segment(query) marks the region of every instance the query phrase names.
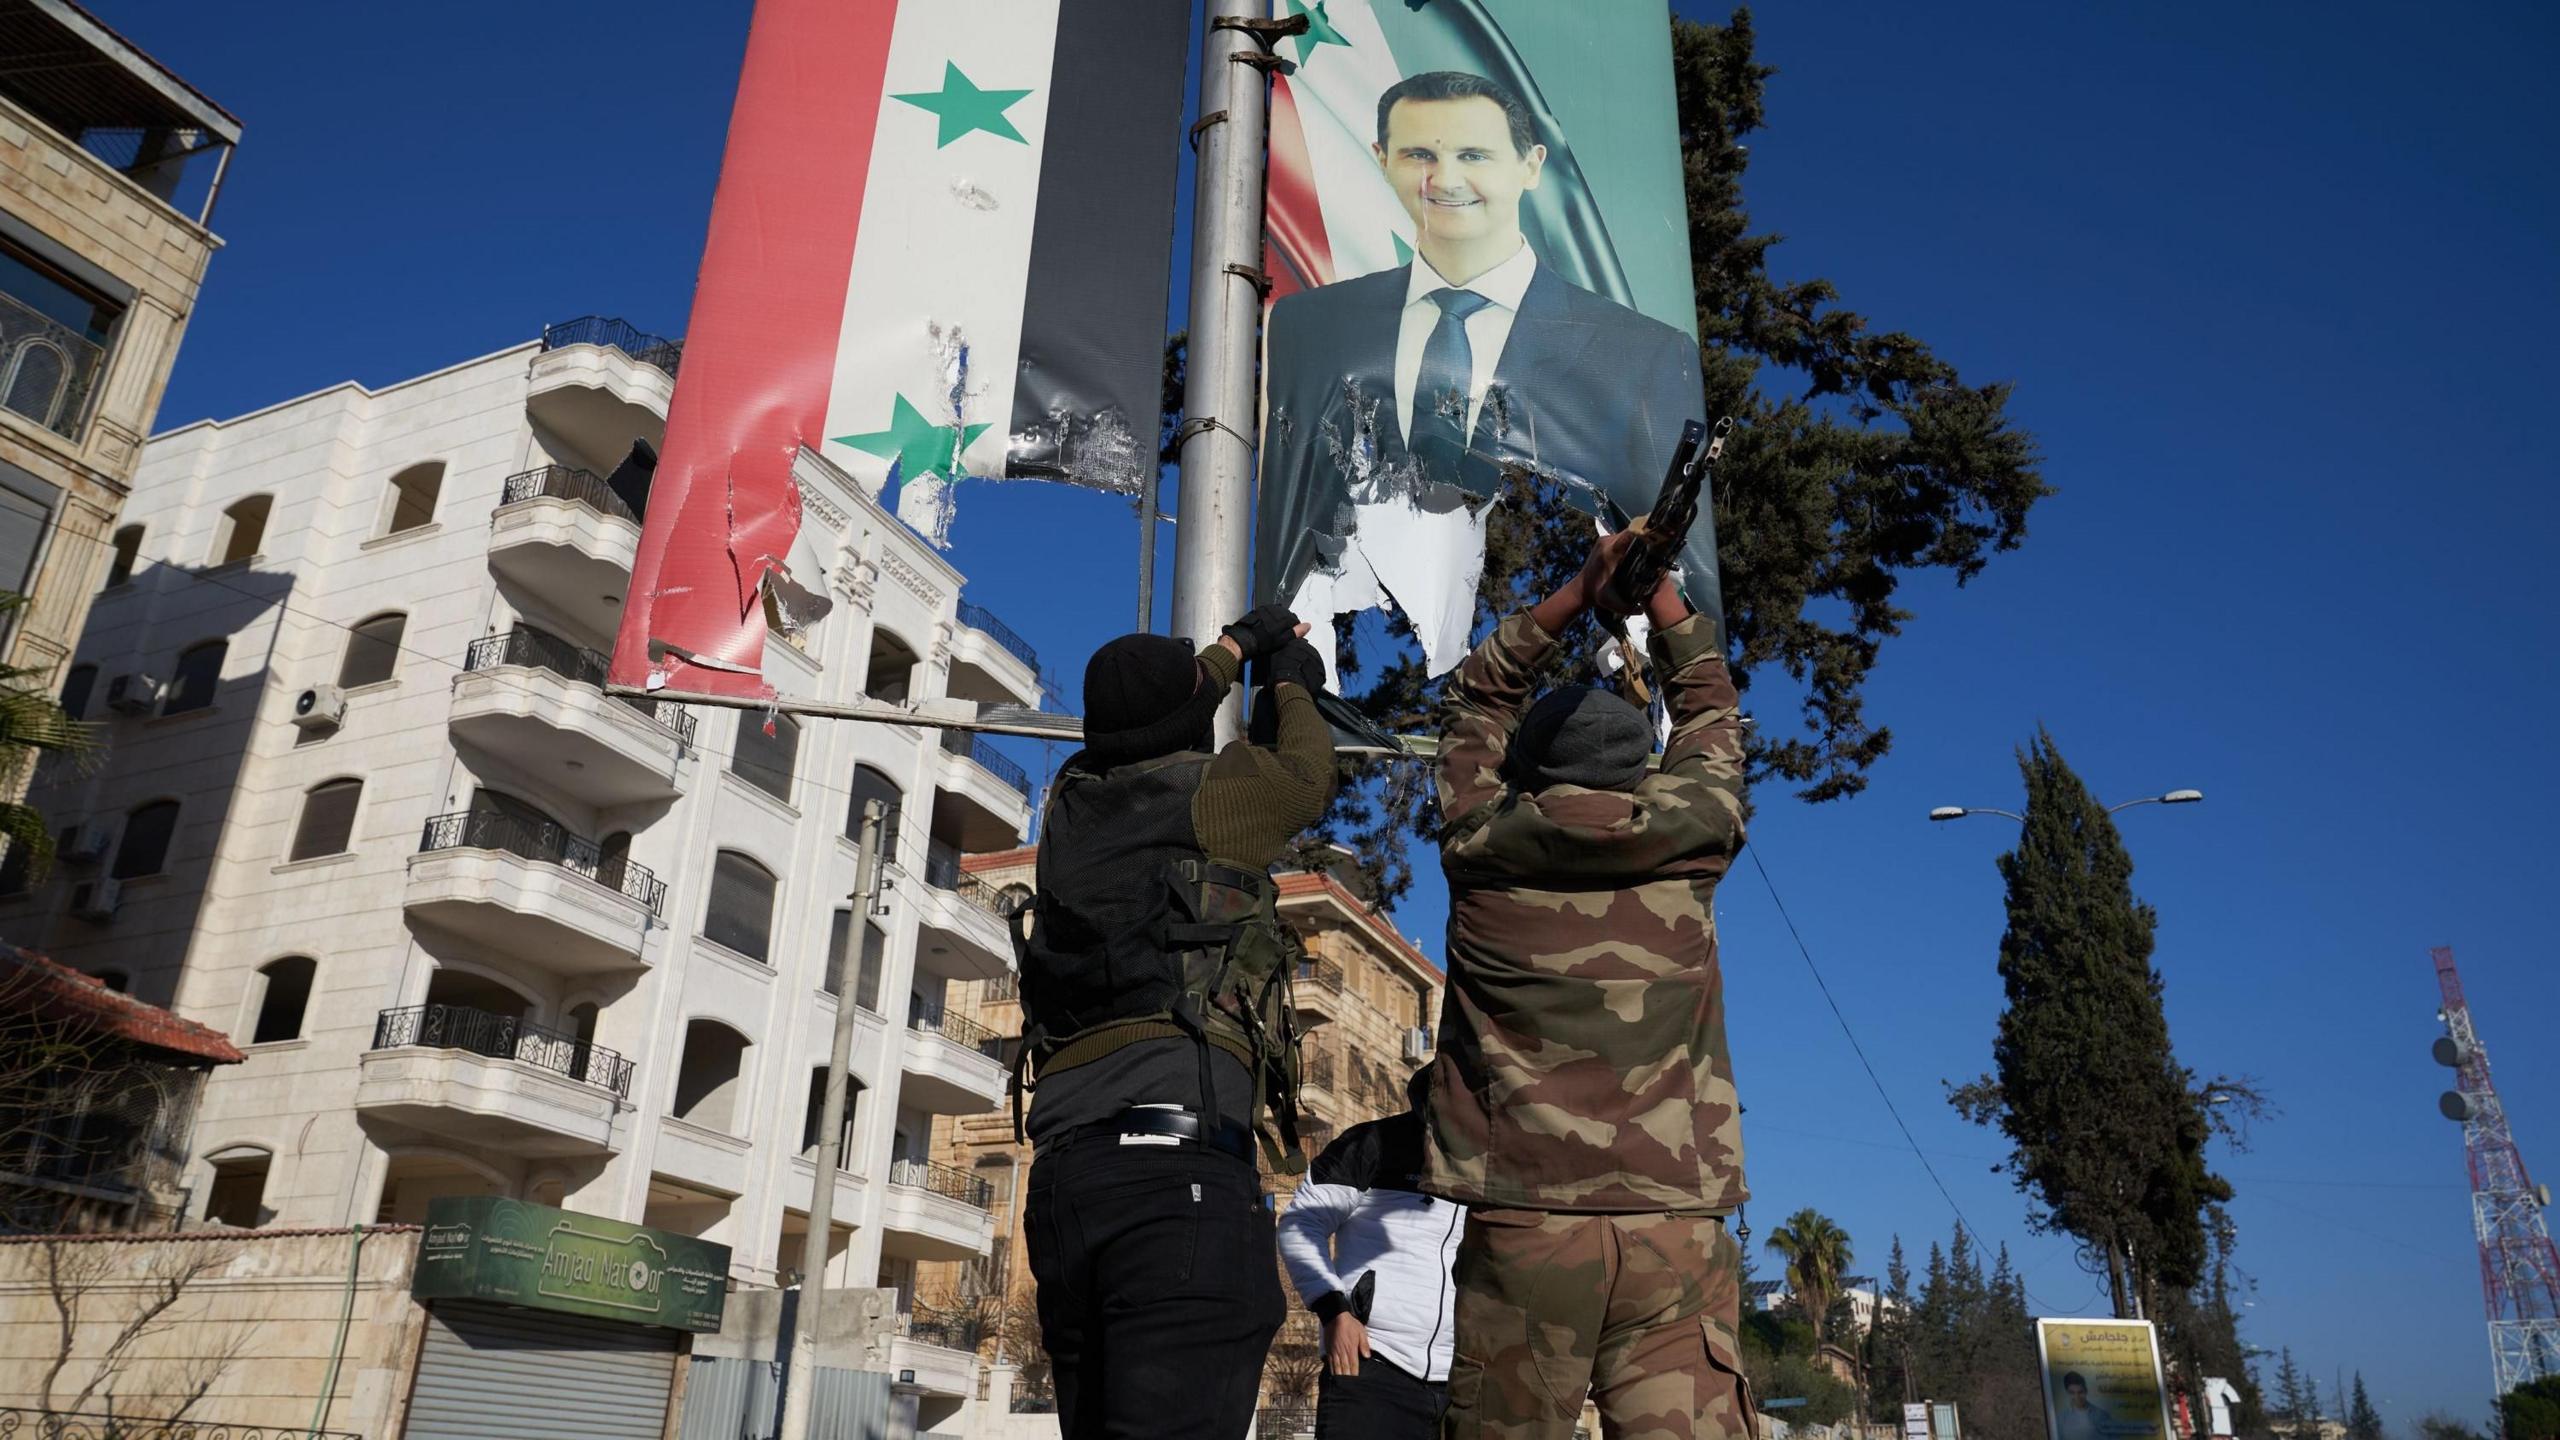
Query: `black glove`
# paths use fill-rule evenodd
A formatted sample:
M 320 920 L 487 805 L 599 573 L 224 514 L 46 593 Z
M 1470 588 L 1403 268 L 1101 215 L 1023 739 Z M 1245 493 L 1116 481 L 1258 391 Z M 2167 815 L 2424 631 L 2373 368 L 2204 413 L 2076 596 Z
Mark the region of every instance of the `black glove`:
M 1294 638 L 1298 619 L 1285 605 L 1274 603 L 1257 607 L 1222 631 L 1222 635 L 1233 640 L 1245 660 L 1250 660 L 1277 653 Z
M 1326 684 L 1326 671 L 1321 655 L 1305 637 L 1293 637 L 1288 643 L 1258 663 L 1258 683 L 1266 688 L 1285 682 L 1298 683 L 1312 695 L 1323 690 Z

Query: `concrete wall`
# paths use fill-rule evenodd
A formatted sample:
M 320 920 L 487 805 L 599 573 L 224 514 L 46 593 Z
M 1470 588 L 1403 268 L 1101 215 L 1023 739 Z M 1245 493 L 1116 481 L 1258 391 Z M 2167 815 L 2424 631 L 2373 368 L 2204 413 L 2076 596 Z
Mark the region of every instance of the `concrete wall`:
M 362 1231 L 220 1232 L 154 1237 L 16 1237 L 0 1240 L 0 1404 L 38 1406 L 46 1371 L 59 1353 L 57 1287 L 77 1309 L 70 1362 L 53 1387 L 53 1404 L 62 1409 L 99 1370 L 118 1333 L 141 1311 L 176 1294 L 159 1317 L 124 1353 L 124 1364 L 80 1410 L 165 1417 L 198 1384 L 206 1387 L 187 1417 L 238 1426 L 309 1427 L 336 1352 L 340 1359 L 320 1428 L 385 1440 L 397 1433 L 426 1312 L 408 1296 L 420 1232 L 399 1228 Z

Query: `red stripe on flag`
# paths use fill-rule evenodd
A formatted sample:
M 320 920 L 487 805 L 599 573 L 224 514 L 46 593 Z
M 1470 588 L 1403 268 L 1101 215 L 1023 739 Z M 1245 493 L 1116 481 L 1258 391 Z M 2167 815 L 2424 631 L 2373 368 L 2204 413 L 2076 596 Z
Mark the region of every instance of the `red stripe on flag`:
M 717 693 L 759 697 L 765 628 L 758 596 L 765 571 L 782 567 L 800 523 L 800 504 L 789 470 L 800 447 L 819 448 L 897 4 L 832 0 L 758 0 L 749 34 L 676 389 L 610 674 L 615 683 L 642 684 L 653 638 L 742 669 L 744 673 L 668 662 L 671 684 Z M 822 593 L 823 576 L 800 576 L 799 582 Z
M 1298 290 L 1328 284 L 1334 279 L 1328 241 L 1303 128 L 1289 83 L 1284 77 L 1274 83 L 1268 123 L 1269 160 L 1266 184 L 1266 273 L 1272 281 L 1271 301 Z

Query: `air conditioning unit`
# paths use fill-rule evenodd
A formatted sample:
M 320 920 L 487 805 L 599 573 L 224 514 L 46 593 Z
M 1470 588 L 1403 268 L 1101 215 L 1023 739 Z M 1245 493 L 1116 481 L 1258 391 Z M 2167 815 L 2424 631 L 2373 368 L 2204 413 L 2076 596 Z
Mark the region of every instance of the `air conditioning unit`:
M 291 722 L 300 729 L 309 730 L 334 728 L 342 724 L 347 703 L 344 691 L 336 685 L 323 684 L 307 688 L 297 696 Z
M 1424 1061 L 1431 1057 L 1433 1046 L 1433 1036 L 1430 1028 L 1417 1026 L 1408 1029 L 1404 1036 L 1403 1059 L 1410 1063 Z
M 109 683 L 106 702 L 111 710 L 130 715 L 147 715 L 157 709 L 161 701 L 163 688 L 160 681 L 142 672 L 132 672 L 115 676 Z
M 83 882 L 74 888 L 71 901 L 71 913 L 80 920 L 102 924 L 113 920 L 120 905 L 121 895 L 121 881 L 110 878 L 100 878 Z
M 93 822 L 64 830 L 57 844 L 57 858 L 68 863 L 94 864 L 105 856 L 112 844 L 112 833 L 106 824 Z

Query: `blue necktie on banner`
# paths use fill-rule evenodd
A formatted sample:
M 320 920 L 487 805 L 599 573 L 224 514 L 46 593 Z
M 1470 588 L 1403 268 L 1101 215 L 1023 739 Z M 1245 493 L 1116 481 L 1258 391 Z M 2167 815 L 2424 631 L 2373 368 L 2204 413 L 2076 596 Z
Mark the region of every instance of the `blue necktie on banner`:
M 1467 404 L 1473 388 L 1472 349 L 1465 324 L 1468 318 L 1492 302 L 1486 296 L 1457 287 L 1433 290 L 1428 297 L 1442 312 L 1425 345 L 1412 403 L 1413 422 L 1410 449 L 1423 463 L 1427 476 L 1445 482 L 1455 482 L 1468 442 L 1465 427 Z

